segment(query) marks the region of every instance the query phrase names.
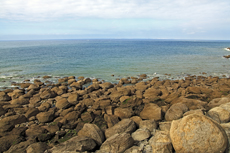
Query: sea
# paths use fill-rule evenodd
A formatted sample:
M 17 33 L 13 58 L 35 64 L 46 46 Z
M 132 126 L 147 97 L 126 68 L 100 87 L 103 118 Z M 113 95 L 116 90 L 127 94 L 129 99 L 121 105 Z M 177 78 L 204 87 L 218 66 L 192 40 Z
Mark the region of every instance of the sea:
M 9 41 L 0 41 L 0 88 L 10 88 L 12 83 L 20 83 L 29 79 L 32 83 L 35 78 L 44 81 L 42 77 L 48 75 L 52 77 L 48 81 L 57 82 L 58 78 L 69 76 L 73 76 L 77 77 L 82 76 L 117 83 L 119 78 L 130 77 L 137 77 L 141 74 L 147 74 L 149 79 L 156 77 L 160 79 L 182 79 L 189 75 L 216 76 L 229 78 L 230 74 L 230 60 L 223 57 L 225 55 L 229 55 L 230 53 L 227 47 L 230 47 L 230 40 L 169 40 L 147 39 L 85 39 L 79 40 L 31 40 Z

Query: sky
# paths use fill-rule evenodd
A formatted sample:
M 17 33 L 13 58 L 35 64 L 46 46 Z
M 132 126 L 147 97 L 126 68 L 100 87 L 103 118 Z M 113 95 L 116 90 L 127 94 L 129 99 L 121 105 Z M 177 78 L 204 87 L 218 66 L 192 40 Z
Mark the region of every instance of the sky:
M 230 0 L 57 0 L 0 0 L 0 40 L 47 39 L 193 39 L 230 40 Z

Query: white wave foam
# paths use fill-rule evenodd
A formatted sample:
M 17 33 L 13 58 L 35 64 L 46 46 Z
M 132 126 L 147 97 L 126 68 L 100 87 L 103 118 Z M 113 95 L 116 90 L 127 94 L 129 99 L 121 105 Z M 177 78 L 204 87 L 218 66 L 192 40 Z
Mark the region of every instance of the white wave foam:
M 230 49 L 228 48 L 223 48 L 227 51 L 230 51 Z

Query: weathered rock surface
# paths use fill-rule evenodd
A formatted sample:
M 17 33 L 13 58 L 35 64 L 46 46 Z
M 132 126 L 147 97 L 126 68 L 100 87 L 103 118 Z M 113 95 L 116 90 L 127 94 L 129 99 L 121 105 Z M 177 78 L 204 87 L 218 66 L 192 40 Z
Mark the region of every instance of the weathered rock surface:
M 207 117 L 203 115 L 200 115 L 193 114 L 186 116 L 179 120 L 176 120 L 172 121 L 171 129 L 170 130 L 170 135 L 172 142 L 174 148 L 176 152 L 180 153 L 193 152 L 205 152 L 209 153 L 218 152 L 223 152 L 227 149 L 228 143 L 228 139 L 226 134 L 222 127 L 212 120 Z
M 36 117 L 37 118 L 39 122 L 45 123 L 50 122 L 54 119 L 54 113 L 52 112 L 41 112 L 37 114 Z
M 208 116 L 214 120 L 219 123 L 226 123 L 230 121 L 230 112 L 226 110 L 221 107 L 215 107 L 211 109 L 207 112 L 207 116 Z
M 165 120 L 169 121 L 176 120 L 182 117 L 183 117 L 183 115 L 187 110 L 188 112 L 188 108 L 185 104 L 181 103 L 175 103 L 177 104 L 173 104 L 167 111 L 165 115 Z
M 123 152 L 127 149 L 131 147 L 133 145 L 134 141 L 130 135 L 129 133 L 122 133 L 120 134 L 116 134 L 107 139 L 101 146 L 100 149 L 101 152 L 117 153 L 121 153 Z
M 151 135 L 150 131 L 147 129 L 139 129 L 137 130 L 131 134 L 132 138 L 136 141 L 141 141 L 150 137 Z
M 150 142 L 149 140 L 151 147 L 152 145 L 152 152 L 157 153 L 170 153 L 174 152 L 172 150 L 172 145 L 171 140 L 168 134 L 168 132 L 164 131 L 157 131 L 154 136 L 150 139 Z
M 0 121 L 0 133 L 3 132 L 9 131 L 9 130 L 13 129 L 16 124 L 20 124 L 26 122 L 27 120 L 25 116 L 23 115 L 15 115 L 11 116 L 4 118 L 1 120 Z
M 126 132 L 124 133 L 131 133 L 135 131 L 136 130 L 136 126 L 134 122 L 135 121 L 133 121 L 129 119 L 123 119 L 112 127 L 105 130 L 105 134 L 106 138 L 108 138 L 118 133 L 118 134 Z
M 140 112 L 140 117 L 143 119 L 153 119 L 157 121 L 160 120 L 162 120 L 162 113 L 161 109 L 158 105 L 151 103 L 147 104 L 143 107 L 145 108 Z
M 83 128 L 78 132 L 78 136 L 85 136 L 93 139 L 96 143 L 96 144 L 100 146 L 104 141 L 105 139 L 103 132 L 101 130 L 97 125 L 93 124 L 85 123 L 87 124 L 84 124 Z
M 48 153 L 53 153 L 74 152 L 78 151 L 82 152 L 85 151 L 89 151 L 93 150 L 96 146 L 96 144 L 93 139 L 83 136 L 76 136 L 72 138 L 54 147 L 47 152 Z

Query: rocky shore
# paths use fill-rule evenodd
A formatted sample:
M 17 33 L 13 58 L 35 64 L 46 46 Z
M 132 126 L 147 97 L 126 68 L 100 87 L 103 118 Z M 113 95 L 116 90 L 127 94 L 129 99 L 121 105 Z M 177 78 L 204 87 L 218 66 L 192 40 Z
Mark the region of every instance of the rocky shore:
M 181 80 L 159 80 L 157 77 L 147 81 L 142 80 L 149 76 L 144 74 L 137 78 L 133 77 L 120 79 L 119 84 L 114 84 L 82 77 L 75 78 L 74 76 L 60 78 L 56 84 L 34 80 L 34 83 L 26 83 L 14 84 L 20 86 L 13 89 L 6 89 L 0 92 L 0 152 L 9 153 L 72 153 L 76 152 L 117 153 L 170 153 L 174 152 L 181 153 L 191 152 L 202 153 L 229 152 L 230 124 L 230 78 L 226 78 L 195 76 L 189 76 Z M 85 88 L 84 84 L 89 84 Z

